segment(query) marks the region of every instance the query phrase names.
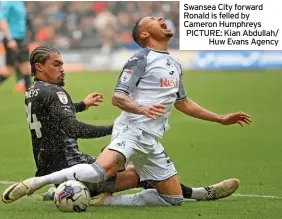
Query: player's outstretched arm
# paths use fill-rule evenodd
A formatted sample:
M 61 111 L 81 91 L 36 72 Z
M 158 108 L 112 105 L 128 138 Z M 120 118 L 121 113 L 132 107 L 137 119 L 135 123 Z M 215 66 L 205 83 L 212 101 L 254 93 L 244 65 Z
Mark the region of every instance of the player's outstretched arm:
M 113 125 L 109 126 L 96 126 L 84 123 L 79 121 L 74 117 L 66 117 L 60 121 L 60 125 L 62 130 L 66 133 L 66 135 L 72 138 L 79 139 L 79 138 L 83 139 L 87 139 L 103 137 L 106 136 L 111 135 L 113 127 Z
M 184 99 L 180 101 L 176 101 L 175 105 L 176 109 L 192 117 L 208 121 L 215 122 L 225 125 L 238 124 L 242 126 L 242 128 L 244 124 L 249 124 L 251 123 L 251 119 L 249 115 L 245 113 L 242 112 L 232 113 L 225 115 L 219 115 L 204 108 L 200 106 L 196 103 L 190 99 L 184 98 L 186 99 Z
M 115 92 L 112 99 L 112 104 L 117 107 L 127 112 L 133 113 L 136 114 L 146 115 L 148 117 L 153 119 L 157 119 L 157 117 L 162 115 L 166 112 L 165 111 L 166 106 L 159 104 L 155 104 L 147 106 L 139 105 L 132 101 L 129 96 L 121 92 Z

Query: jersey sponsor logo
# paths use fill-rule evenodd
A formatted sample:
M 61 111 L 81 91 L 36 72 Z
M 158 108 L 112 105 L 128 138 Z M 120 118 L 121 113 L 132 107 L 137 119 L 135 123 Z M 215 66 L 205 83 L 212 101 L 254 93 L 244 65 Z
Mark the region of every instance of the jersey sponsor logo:
M 177 87 L 177 88 L 179 87 L 179 83 L 178 80 L 172 80 L 165 77 L 162 77 L 160 80 L 160 87 Z
M 61 91 L 60 92 L 56 92 L 61 103 L 66 104 L 68 103 L 68 98 L 65 92 Z
M 132 76 L 133 71 L 129 69 L 124 69 L 121 77 L 121 82 L 124 83 L 128 82 Z

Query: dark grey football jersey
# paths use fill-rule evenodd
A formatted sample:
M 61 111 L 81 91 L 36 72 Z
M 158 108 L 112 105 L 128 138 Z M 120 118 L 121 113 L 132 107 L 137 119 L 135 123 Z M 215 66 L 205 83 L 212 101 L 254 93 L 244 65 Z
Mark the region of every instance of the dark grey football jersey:
M 29 90 L 25 95 L 26 112 L 28 124 L 32 139 L 34 158 L 38 169 L 47 168 L 48 165 L 52 166 L 53 164 L 60 163 L 66 167 L 82 162 L 86 162 L 87 158 L 78 149 L 77 140 L 67 136 L 61 128 L 60 123 L 61 120 L 67 117 L 76 117 L 76 111 L 74 105 L 70 96 L 62 87 L 40 81 L 36 81 L 34 85 Z
M 141 129 L 158 137 L 162 137 L 164 132 L 169 129 L 168 119 L 176 100 L 180 100 L 186 98 L 186 94 L 182 80 L 182 71 L 181 64 L 167 52 L 153 50 L 146 48 L 137 53 L 129 59 L 125 65 L 115 88 L 115 92 L 122 92 L 130 96 L 131 99 L 138 104 L 143 105 L 161 104 L 166 105 L 166 113 L 162 116 L 155 120 L 148 118 L 147 116 L 124 112 L 117 118 L 116 123 L 127 124 L 133 124 Z

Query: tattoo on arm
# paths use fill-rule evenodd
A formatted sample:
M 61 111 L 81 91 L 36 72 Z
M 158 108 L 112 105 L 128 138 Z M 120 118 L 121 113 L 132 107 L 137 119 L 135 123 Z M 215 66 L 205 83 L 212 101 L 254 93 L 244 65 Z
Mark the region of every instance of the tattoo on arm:
M 116 106 L 121 109 L 127 112 L 128 112 L 136 114 L 143 114 L 143 106 L 138 104 L 137 104 L 131 100 L 129 96 L 120 92 L 115 92 L 112 101 L 113 105 Z

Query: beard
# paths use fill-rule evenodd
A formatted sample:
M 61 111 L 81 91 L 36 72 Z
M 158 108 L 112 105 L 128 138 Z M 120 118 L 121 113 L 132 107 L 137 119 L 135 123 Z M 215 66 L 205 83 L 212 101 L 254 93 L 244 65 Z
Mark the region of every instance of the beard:
M 168 33 L 165 35 L 169 38 L 172 38 L 174 35 L 174 33 L 172 32 Z
M 55 83 L 59 86 L 64 86 L 65 84 L 64 80 L 62 75 L 57 78 L 57 83 Z
M 57 82 L 58 87 L 59 86 L 63 86 L 62 87 L 66 84 L 65 83 L 64 81 L 61 81 Z

